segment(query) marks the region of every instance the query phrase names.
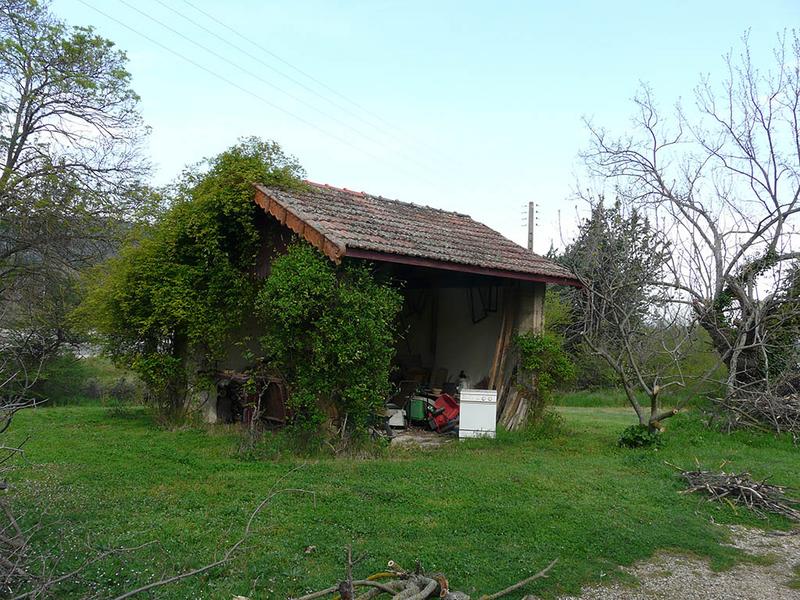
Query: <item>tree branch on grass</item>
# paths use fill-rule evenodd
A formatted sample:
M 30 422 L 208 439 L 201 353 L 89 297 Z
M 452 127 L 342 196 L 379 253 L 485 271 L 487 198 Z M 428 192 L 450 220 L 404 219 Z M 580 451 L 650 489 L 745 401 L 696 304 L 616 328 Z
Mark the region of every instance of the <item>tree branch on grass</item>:
M 296 493 L 309 494 L 316 498 L 315 492 L 297 488 L 290 488 L 276 489 L 278 485 L 293 473 L 306 465 L 302 464 L 292 469 L 280 477 L 273 485 L 270 491 L 251 513 L 240 538 L 225 550 L 221 558 L 200 567 L 158 580 L 126 592 L 112 599 L 115 600 L 124 600 L 145 592 L 181 581 L 201 574 L 230 562 L 241 547 L 250 536 L 254 521 L 259 514 L 271 501 L 275 496 L 285 493 Z
M 348 545 L 347 554 L 346 576 L 344 580 L 338 584 L 318 591 L 294 598 L 293 600 L 315 600 L 337 592 L 342 600 L 352 600 L 355 588 L 368 587 L 373 589 L 357 598 L 372 599 L 385 592 L 391 594 L 394 600 L 424 600 L 435 597 L 443 598 L 447 600 L 469 600 L 470 596 L 462 592 L 450 590 L 448 580 L 442 573 L 425 574 L 418 563 L 414 572 L 405 571 L 393 561 L 388 562 L 388 571 L 375 574 L 366 579 L 352 580 L 352 569 L 354 565 L 351 549 Z M 537 580 L 546 577 L 559 560 L 555 559 L 540 571 L 500 591 L 487 595 L 480 596 L 480 600 L 495 600 L 517 591 Z M 378 583 L 378 578 L 394 578 L 385 583 Z

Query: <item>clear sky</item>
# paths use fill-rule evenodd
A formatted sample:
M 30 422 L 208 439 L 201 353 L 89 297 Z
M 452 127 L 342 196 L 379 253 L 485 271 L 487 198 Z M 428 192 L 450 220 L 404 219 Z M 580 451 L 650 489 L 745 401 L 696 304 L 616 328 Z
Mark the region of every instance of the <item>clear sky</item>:
M 565 223 L 575 220 L 575 203 L 571 196 L 581 169 L 576 156 L 588 139 L 583 116 L 623 134 L 629 126 L 630 100 L 641 80 L 650 83 L 664 107 L 681 98 L 689 101 L 701 73 L 722 74 L 722 58 L 749 28 L 756 62 L 767 65 L 778 31 L 800 26 L 800 0 L 720 1 L 495 2 L 412 0 L 263 0 L 53 0 L 52 9 L 71 24 L 92 25 L 128 52 L 134 87 L 141 96 L 143 114 L 152 131 L 148 148 L 156 168 L 156 184 L 170 181 L 184 165 L 223 151 L 241 136 L 256 135 L 275 140 L 301 160 L 311 180 L 470 214 L 524 245 L 526 238 L 524 208 L 531 199 L 540 205 L 540 224 L 536 231 L 536 251 L 546 252 L 552 238 L 559 246 L 558 211 Z

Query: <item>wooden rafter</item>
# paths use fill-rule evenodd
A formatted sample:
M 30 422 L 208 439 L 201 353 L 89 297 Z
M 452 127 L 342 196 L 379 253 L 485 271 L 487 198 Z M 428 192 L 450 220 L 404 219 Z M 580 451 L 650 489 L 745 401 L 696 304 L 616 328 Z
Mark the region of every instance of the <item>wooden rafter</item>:
M 339 264 L 346 251 L 345 244 L 338 240 L 322 227 L 318 225 L 311 225 L 309 218 L 300 211 L 294 208 L 289 208 L 267 192 L 262 186 L 256 185 L 255 201 L 262 209 L 319 250 L 331 260 L 337 264 Z

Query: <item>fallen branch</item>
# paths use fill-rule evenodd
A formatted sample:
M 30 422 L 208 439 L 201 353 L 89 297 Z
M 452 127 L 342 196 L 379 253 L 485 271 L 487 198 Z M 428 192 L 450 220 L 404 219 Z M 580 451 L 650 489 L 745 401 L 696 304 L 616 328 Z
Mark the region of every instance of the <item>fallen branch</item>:
M 392 583 L 386 584 L 371 580 L 366 579 L 364 580 L 353 580 L 352 583 L 353 587 L 371 587 L 387 593 L 394 594 L 398 591 L 397 586 L 393 586 Z M 339 591 L 339 586 L 338 584 L 325 589 L 292 599 L 293 600 L 314 600 Z
M 491 595 L 482 596 L 480 600 L 496 600 L 496 599 L 516 591 L 538 579 L 546 577 L 551 569 L 555 566 L 559 559 L 554 559 L 549 565 L 534 575 Z
M 352 580 L 352 551 L 348 548 L 347 560 L 346 579 L 336 585 L 292 599 L 295 600 L 316 600 L 330 594 L 341 593 L 341 600 L 346 600 L 345 595 L 358 587 L 372 587 L 370 591 L 356 598 L 356 600 L 369 600 L 378 596 L 382 593 L 392 594 L 392 600 L 425 600 L 438 596 L 446 600 L 470 600 L 470 596 L 462 592 L 450 590 L 447 578 L 441 573 L 425 575 L 419 564 L 413 573 L 400 568 L 393 560 L 388 562 L 388 572 L 381 572 L 363 580 Z M 480 596 L 480 600 L 495 600 L 519 590 L 536 580 L 546 577 L 559 560 L 555 559 L 539 572 L 493 594 Z M 374 579 L 384 576 L 394 577 L 394 579 L 385 583 L 379 583 Z M 340 600 L 335 596 L 333 600 Z
M 306 465 L 302 464 L 292 469 L 280 477 L 273 485 L 268 494 L 251 513 L 240 539 L 228 548 L 221 558 L 203 566 L 141 586 L 116 597 L 112 600 L 123 600 L 159 587 L 175 583 L 182 580 L 193 577 L 228 563 L 233 559 L 235 554 L 250 535 L 253 523 L 256 517 L 269 502 L 276 496 L 283 493 L 302 493 L 314 495 L 313 491 L 295 488 L 276 489 L 278 485 L 290 475 Z
M 721 407 L 730 417 L 727 424 L 728 429 L 739 427 L 751 427 L 779 433 L 787 432 L 791 434 L 795 443 L 800 442 L 800 393 L 796 393 L 781 395 L 769 390 L 758 390 L 754 391 L 741 391 L 736 395 L 716 400 L 717 405 Z

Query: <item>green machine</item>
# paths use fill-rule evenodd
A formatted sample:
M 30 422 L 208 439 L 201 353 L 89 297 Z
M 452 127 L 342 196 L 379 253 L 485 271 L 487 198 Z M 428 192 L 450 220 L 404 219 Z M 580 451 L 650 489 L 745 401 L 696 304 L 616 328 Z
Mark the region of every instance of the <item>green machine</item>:
M 408 416 L 410 421 L 422 421 L 426 420 L 426 410 L 429 401 L 427 397 L 413 396 L 409 399 L 408 408 Z

